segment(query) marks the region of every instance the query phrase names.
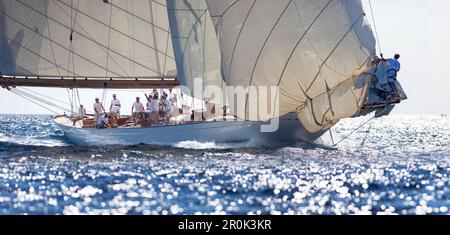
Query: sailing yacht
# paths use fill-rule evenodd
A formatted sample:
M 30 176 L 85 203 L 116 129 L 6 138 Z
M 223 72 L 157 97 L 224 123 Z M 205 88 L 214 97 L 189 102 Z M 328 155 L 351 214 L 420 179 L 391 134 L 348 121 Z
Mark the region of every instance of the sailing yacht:
M 376 59 L 376 40 L 366 17 L 360 0 L 120 0 L 0 0 L 0 85 L 10 91 L 28 98 L 19 87 L 55 87 L 68 89 L 72 94 L 72 103 L 76 103 L 77 89 L 164 89 L 184 87 L 181 91 L 195 99 L 230 107 L 233 117 L 220 117 L 204 121 L 145 127 L 121 125 L 117 128 L 97 129 L 84 125 L 82 120 L 73 122 L 69 115 L 56 115 L 54 121 L 73 144 L 94 146 L 105 145 L 170 144 L 183 141 L 224 142 L 256 141 L 260 143 L 313 142 L 342 119 L 375 113 L 379 116 L 387 115 L 397 103 L 407 98 L 400 84 L 395 82 L 397 97 L 393 100 L 379 95 L 384 81 L 389 80 L 387 63 Z M 247 91 L 254 87 L 277 87 L 268 99 L 275 102 L 264 102 L 248 91 L 240 95 L 240 101 L 233 100 L 236 94 L 225 93 L 212 99 L 207 90 L 210 86 L 226 90 L 230 87 L 239 87 Z M 277 128 L 270 131 L 262 130 L 274 122 Z M 261 115 L 261 110 L 270 110 L 270 115 Z M 43 100 L 46 105 L 53 104 Z

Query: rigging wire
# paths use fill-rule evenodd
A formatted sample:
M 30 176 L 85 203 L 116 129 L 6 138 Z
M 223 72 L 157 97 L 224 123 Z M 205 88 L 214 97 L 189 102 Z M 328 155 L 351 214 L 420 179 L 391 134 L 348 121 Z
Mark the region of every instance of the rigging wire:
M 357 128 L 351 132 L 343 138 L 338 142 L 333 145 L 333 147 L 335 147 L 342 143 L 342 142 L 346 140 L 359 130 L 370 122 L 374 120 L 375 118 L 375 116 L 374 116 L 368 120 L 361 125 Z
M 105 81 L 107 80 L 108 74 L 109 61 L 110 57 L 110 53 L 111 47 L 110 48 L 111 40 L 111 34 L 112 16 L 112 5 L 110 5 L 109 17 L 108 30 L 108 41 L 106 54 L 106 58 L 105 75 Z M 107 90 L 105 86 L 103 89 L 102 98 L 102 104 L 104 104 L 106 99 L 107 94 Z
M 333 134 L 331 128 L 329 129 L 329 133 L 332 143 L 333 147 L 335 144 L 335 142 Z
M 43 108 L 55 114 L 57 114 L 59 113 L 55 111 L 35 101 L 34 101 L 31 99 L 21 94 L 16 91 L 11 89 L 10 91 L 18 96 L 23 98 Z
M 70 112 L 72 111 L 64 107 L 46 100 L 38 97 L 32 94 L 22 90 L 20 88 L 16 88 L 15 93 L 22 94 L 20 95 L 25 96 L 31 99 L 35 100 L 53 107 L 64 111 Z
M 340 141 L 333 145 L 333 147 L 335 147 L 342 143 L 342 142 L 346 140 L 350 137 L 355 133 L 359 131 L 359 130 L 378 117 L 384 115 L 390 110 L 386 108 L 385 110 L 381 112 L 377 115 L 375 115 L 351 132 L 343 138 Z M 368 134 L 367 134 L 363 141 L 362 145 L 366 143 L 365 142 L 368 136 Z M 369 134 L 372 127 L 373 123 L 372 123 L 369 129 L 368 128 Z
M 373 126 L 373 122 L 372 122 L 369 127 L 365 136 L 362 142 L 360 147 L 364 147 L 366 141 L 368 136 L 369 136 L 371 130 Z
M 68 106 L 70 106 L 70 104 L 65 102 L 49 96 L 43 94 L 33 90 L 25 88 L 26 87 L 22 87 L 21 89 L 27 91 L 29 93 L 36 94 L 34 95 L 40 96 L 61 104 Z
M 376 18 L 375 20 L 375 15 L 372 4 L 371 0 L 368 0 L 371 13 L 371 15 L 376 36 L 376 37 L 378 44 L 379 53 L 381 54 L 383 53 L 380 39 L 379 34 L 377 29 Z
M 161 76 L 161 72 L 159 56 L 158 50 L 159 51 L 158 47 L 158 43 L 156 35 L 154 15 L 152 3 L 154 1 L 149 0 L 148 3 L 149 5 L 150 19 L 152 23 L 151 27 L 153 39 L 153 43 L 155 50 L 155 59 L 157 71 L 158 75 Z

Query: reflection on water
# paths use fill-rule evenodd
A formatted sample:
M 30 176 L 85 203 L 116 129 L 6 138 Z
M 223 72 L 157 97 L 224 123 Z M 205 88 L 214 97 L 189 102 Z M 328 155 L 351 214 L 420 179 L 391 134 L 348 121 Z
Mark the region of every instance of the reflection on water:
M 272 148 L 251 147 L 250 143 L 244 146 L 189 142 L 177 143 L 172 147 L 144 146 L 95 148 L 71 146 L 58 134 L 49 117 L 41 116 L 8 116 L 2 115 L 0 122 L 0 214 L 7 214 L 182 214 L 450 214 L 450 189 L 449 185 L 450 161 L 450 118 L 434 116 L 395 116 L 377 120 L 367 135 L 367 126 L 336 148 L 326 148 L 322 146 L 288 146 Z M 365 120 L 342 121 L 334 130 L 336 140 L 342 137 Z M 367 136 L 365 145 L 361 148 L 361 141 Z M 323 143 L 330 141 L 324 138 Z

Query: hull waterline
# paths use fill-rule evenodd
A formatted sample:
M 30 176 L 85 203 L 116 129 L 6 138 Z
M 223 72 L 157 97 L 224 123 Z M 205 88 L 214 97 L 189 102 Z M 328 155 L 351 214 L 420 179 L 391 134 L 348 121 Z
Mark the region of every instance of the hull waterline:
M 304 142 L 309 143 L 320 137 L 324 133 L 310 133 L 305 129 L 294 115 L 288 115 L 285 117 L 281 118 L 279 127 L 276 132 L 268 133 L 261 132 L 261 123 L 256 122 L 238 121 L 209 122 L 203 123 L 166 126 L 147 128 L 111 128 L 105 129 L 83 128 L 78 128 L 62 124 L 56 123 L 69 141 L 73 144 L 79 146 L 96 146 L 119 145 L 136 145 L 140 144 L 159 145 L 171 145 L 185 141 L 210 142 L 220 143 L 239 142 L 244 142 L 251 141 L 256 144 L 261 145 L 266 145 L 299 142 Z

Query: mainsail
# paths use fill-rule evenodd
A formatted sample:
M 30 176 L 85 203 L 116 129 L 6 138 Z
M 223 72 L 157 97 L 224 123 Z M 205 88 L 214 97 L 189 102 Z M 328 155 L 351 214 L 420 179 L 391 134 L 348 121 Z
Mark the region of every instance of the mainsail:
M 276 98 L 279 102 L 279 116 L 298 111 L 298 116 L 302 123 L 309 131 L 314 132 L 329 128 L 342 118 L 353 116 L 359 111 L 366 97 L 367 86 L 371 76 L 359 75 L 364 71 L 375 54 L 375 40 L 370 27 L 366 22 L 361 2 L 357 0 L 236 0 L 231 1 L 215 0 L 207 0 L 208 8 L 214 23 L 222 54 L 222 75 L 228 86 L 279 86 L 279 92 Z M 261 121 L 257 113 L 253 113 L 246 103 L 245 115 L 240 117 L 247 120 Z
M 14 0 L 0 0 L 0 72 L 4 75 L 75 77 L 132 78 L 141 77 L 157 77 L 176 76 L 176 66 L 171 37 L 165 0 Z

